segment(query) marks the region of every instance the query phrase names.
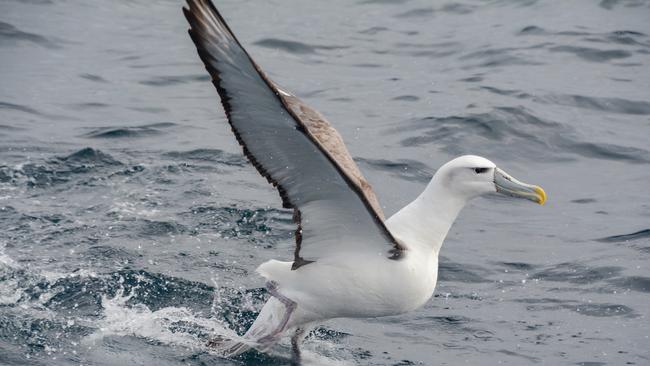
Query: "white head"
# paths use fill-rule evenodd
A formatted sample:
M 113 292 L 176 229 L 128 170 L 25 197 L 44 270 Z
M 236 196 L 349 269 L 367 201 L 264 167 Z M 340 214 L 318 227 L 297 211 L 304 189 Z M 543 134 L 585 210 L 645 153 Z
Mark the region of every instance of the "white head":
M 523 183 L 515 179 L 497 167 L 494 163 L 487 159 L 479 156 L 471 155 L 466 155 L 454 159 L 443 165 L 435 175 L 434 180 L 437 184 L 442 186 L 453 194 L 463 199 L 468 200 L 485 194 L 498 192 L 509 196 L 531 200 L 543 205 L 546 199 L 546 195 L 542 188 L 538 186 Z

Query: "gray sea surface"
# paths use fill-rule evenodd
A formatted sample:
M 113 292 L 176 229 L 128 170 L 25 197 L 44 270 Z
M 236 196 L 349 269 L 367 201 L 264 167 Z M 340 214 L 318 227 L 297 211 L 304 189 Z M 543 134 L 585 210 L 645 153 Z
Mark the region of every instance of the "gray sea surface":
M 439 280 L 434 297 L 416 312 L 394 317 L 330 321 L 317 328 L 305 342 L 305 365 L 650 365 L 650 3 L 642 0 L 484 0 L 440 1 L 408 0 L 260 1 L 220 0 L 216 4 L 247 50 L 273 79 L 325 114 L 339 130 L 389 216 L 418 195 L 438 166 L 462 153 L 484 155 L 517 178 L 546 188 L 549 198 L 545 207 L 495 196 L 474 200 L 461 214 L 442 248 Z M 285 341 L 268 355 L 253 351 L 228 361 L 210 353 L 205 343 L 212 333 L 246 331 L 267 295 L 254 269 L 269 258 L 292 259 L 294 225 L 276 193 L 245 159 L 228 126 L 218 98 L 189 38 L 180 0 L 0 0 L 0 365 L 288 365 L 291 353 Z

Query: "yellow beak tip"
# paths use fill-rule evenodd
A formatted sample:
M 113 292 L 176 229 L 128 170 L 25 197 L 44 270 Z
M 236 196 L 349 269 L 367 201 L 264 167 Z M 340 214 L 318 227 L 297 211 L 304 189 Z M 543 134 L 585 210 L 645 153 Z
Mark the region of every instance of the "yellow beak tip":
M 547 199 L 547 196 L 545 192 L 541 187 L 537 186 L 535 186 L 534 191 L 538 194 L 539 198 L 538 204 L 539 203 L 540 205 L 544 205 Z

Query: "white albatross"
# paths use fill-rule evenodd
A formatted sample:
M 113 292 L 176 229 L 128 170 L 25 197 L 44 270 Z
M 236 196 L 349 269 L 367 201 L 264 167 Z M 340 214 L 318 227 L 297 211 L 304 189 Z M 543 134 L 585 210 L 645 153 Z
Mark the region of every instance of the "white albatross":
M 340 136 L 320 114 L 270 80 L 243 48 L 210 0 L 188 0 L 189 8 L 182 9 L 191 26 L 189 32 L 221 98 L 229 123 L 246 156 L 263 176 L 278 189 L 284 206 L 294 210 L 296 244 L 293 261 L 270 260 L 260 265 L 256 271 L 264 277 L 270 298 L 242 340 L 216 339 L 209 343 L 215 351 L 226 357 L 239 354 L 251 348 L 266 351 L 290 331 L 294 358 L 299 359 L 299 344 L 310 325 L 334 318 L 362 318 L 395 315 L 411 311 L 423 305 L 433 294 L 437 279 L 439 250 L 454 220 L 468 201 L 478 196 L 498 192 L 543 204 L 547 197 L 540 187 L 519 182 L 484 158 L 476 156 L 462 156 L 442 165 L 419 197 L 386 220 L 371 188 L 348 153 Z

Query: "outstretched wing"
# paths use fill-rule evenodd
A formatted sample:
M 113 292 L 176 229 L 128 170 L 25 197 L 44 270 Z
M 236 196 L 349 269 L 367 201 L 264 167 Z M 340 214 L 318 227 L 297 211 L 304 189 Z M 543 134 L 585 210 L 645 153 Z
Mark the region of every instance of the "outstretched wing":
M 344 146 L 340 136 L 319 113 L 307 106 L 297 98 L 280 89 L 265 75 L 240 44 L 210 0 L 188 0 L 189 8 L 182 9 L 191 27 L 189 32 L 221 98 L 229 123 L 246 156 L 262 175 L 277 188 L 286 208 L 294 208 L 294 219 L 298 225 L 293 269 L 321 258 L 346 252 L 359 251 L 387 252 L 391 258 L 399 258 L 402 248 L 383 224 L 383 216 L 374 194 Z

